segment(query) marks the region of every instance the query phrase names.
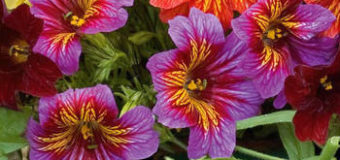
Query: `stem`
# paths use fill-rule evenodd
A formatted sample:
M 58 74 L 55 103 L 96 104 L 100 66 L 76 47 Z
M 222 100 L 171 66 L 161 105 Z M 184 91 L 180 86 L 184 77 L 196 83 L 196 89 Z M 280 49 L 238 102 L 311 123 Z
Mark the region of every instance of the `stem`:
M 239 146 L 236 146 L 235 149 L 237 151 L 244 154 L 254 157 L 264 160 L 284 160 L 284 159 L 276 157 L 262 153 L 252 150 Z
M 169 141 L 177 145 L 181 148 L 186 151 L 187 150 L 187 146 L 182 142 L 181 141 L 174 137 Z
M 336 152 L 340 146 L 339 147 L 340 137 L 333 137 L 329 139 L 326 145 L 323 149 L 320 156 L 320 160 L 329 160 L 333 158 Z

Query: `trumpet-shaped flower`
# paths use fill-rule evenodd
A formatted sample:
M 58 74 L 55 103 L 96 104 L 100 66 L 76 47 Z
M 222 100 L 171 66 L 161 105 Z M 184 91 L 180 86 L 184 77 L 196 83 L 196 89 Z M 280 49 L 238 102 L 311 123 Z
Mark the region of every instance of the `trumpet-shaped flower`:
M 161 10 L 160 17 L 163 22 L 167 22 L 175 17 L 175 16 L 180 15 L 188 15 L 190 8 L 195 7 L 206 13 L 211 13 L 218 17 L 220 21 L 221 21 L 224 28 L 226 29 L 230 28 L 230 24 L 231 20 L 233 17 L 233 10 L 236 10 L 242 13 L 245 10 L 254 3 L 257 1 L 255 0 L 150 0 L 150 2 L 153 6 L 161 8 Z
M 15 96 L 18 91 L 23 92 L 35 96 L 51 96 L 57 93 L 54 85 L 57 79 L 62 77 L 62 75 L 56 64 L 45 56 L 33 52 L 32 49 L 35 44 L 42 29 L 43 21 L 34 17 L 30 12 L 28 5 L 22 5 L 15 9 L 8 15 L 4 4 L 2 0 L 0 0 L 0 79 L 0 104 L 15 109 L 17 108 L 16 98 Z
M 121 118 L 117 119 L 116 118 L 118 112 L 117 107 L 110 89 L 106 86 L 102 85 L 98 85 L 91 88 L 69 90 L 53 97 L 45 98 L 41 98 L 39 106 L 39 113 L 40 125 L 34 120 L 29 121 L 27 135 L 31 149 L 30 154 L 30 159 L 39 160 L 59 160 L 80 159 L 103 160 L 143 159 L 148 157 L 157 151 L 158 145 L 158 134 L 153 129 L 154 120 L 151 111 L 144 107 L 137 107 L 124 114 Z
M 314 67 L 300 66 L 296 67 L 294 75 L 287 78 L 285 84 L 285 93 L 288 101 L 297 111 L 297 112 L 293 120 L 295 127 L 296 136 L 303 141 L 308 140 L 312 140 L 320 144 L 324 144 L 327 138 L 329 122 L 333 113 L 340 114 L 340 55 L 331 67 Z
M 321 38 L 315 38 L 315 35 L 329 28 L 335 19 L 335 16 L 328 10 L 318 5 L 303 5 L 300 0 L 260 0 L 253 5 L 239 17 L 232 21 L 232 25 L 235 33 L 242 41 L 246 42 L 250 49 L 247 54 L 246 58 L 244 59 L 242 67 L 249 75 L 254 77 L 254 83 L 263 98 L 271 97 L 279 94 L 283 90 L 285 78 L 293 72 L 293 68 L 298 64 L 303 64 L 312 66 L 321 65 L 328 65 L 333 62 L 337 49 L 337 39 Z M 286 103 L 282 102 L 280 107 Z
M 199 158 L 207 154 L 212 158 L 221 157 L 228 157 L 232 154 L 235 144 L 235 121 L 255 115 L 259 113 L 259 106 L 263 101 L 250 81 L 246 79 L 244 74 L 237 66 L 242 59 L 243 53 L 246 49 L 244 45 L 232 34 L 226 39 L 224 36 L 224 30 L 218 19 L 213 15 L 204 13 L 194 7 L 190 12 L 189 17 L 178 16 L 174 19 L 169 21 L 170 26 L 169 33 L 178 48 L 153 55 L 146 66 L 152 75 L 154 85 L 157 92 L 157 102 L 153 110 L 158 117 L 159 122 L 171 128 L 181 128 L 190 127 L 190 131 L 188 151 L 189 158 Z
M 43 31 L 39 38 L 34 50 L 39 52 L 51 58 L 59 67 L 64 74 L 71 74 L 78 70 L 79 64 L 79 58 L 82 50 L 81 48 L 80 39 L 83 34 L 95 34 L 99 32 L 110 32 L 118 29 L 125 25 L 129 14 L 121 7 L 126 6 L 130 6 L 133 4 L 133 0 L 118 0 L 114 1 L 110 0 L 29 0 L 32 4 L 31 12 L 36 16 L 44 20 L 44 24 Z
M 307 3 L 310 4 L 318 4 L 324 7 L 329 9 L 335 15 L 337 19 L 330 28 L 323 33 L 323 35 L 334 38 L 336 35 L 340 33 L 340 0 L 303 0 Z

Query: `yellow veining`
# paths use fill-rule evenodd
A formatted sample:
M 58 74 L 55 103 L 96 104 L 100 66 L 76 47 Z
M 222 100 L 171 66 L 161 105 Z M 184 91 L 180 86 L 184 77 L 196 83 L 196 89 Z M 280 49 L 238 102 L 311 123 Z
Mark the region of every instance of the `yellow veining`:
M 51 117 L 55 124 L 57 124 L 56 129 L 61 132 L 51 134 L 46 137 L 37 137 L 37 139 L 46 145 L 40 148 L 40 150 L 45 151 L 53 151 L 58 153 L 63 151 L 78 141 L 84 140 L 88 142 L 88 148 L 93 149 L 97 147 L 95 139 L 96 136 L 100 136 L 104 143 L 109 143 L 113 145 L 117 146 L 121 144 L 129 143 L 130 141 L 120 136 L 125 135 L 130 132 L 130 128 L 121 128 L 121 126 L 107 126 L 102 124 L 108 113 L 104 110 L 95 110 L 93 101 L 89 101 L 88 103 L 84 103 L 80 108 L 80 112 L 76 113 L 74 108 L 69 102 L 65 102 L 58 112 L 58 113 Z
M 61 42 L 64 47 L 65 47 L 68 42 L 69 42 L 75 37 L 76 33 L 62 33 L 58 34 L 51 38 L 53 44 L 57 44 Z
M 167 93 L 171 95 L 169 100 L 173 102 L 176 106 L 180 106 L 187 107 L 185 111 L 187 115 L 188 114 L 198 114 L 198 125 L 202 126 L 206 132 L 212 127 L 218 126 L 220 114 L 216 112 L 214 107 L 203 99 L 200 99 L 199 93 L 205 90 L 209 82 L 205 79 L 195 78 L 192 77 L 191 73 L 204 62 L 205 62 L 212 52 L 211 44 L 209 44 L 204 38 L 200 43 L 195 40 L 190 40 L 191 49 L 189 55 L 191 61 L 187 64 L 183 62 L 179 62 L 175 63 L 177 70 L 165 73 L 162 78 L 165 83 L 168 87 L 174 87 L 174 91 Z

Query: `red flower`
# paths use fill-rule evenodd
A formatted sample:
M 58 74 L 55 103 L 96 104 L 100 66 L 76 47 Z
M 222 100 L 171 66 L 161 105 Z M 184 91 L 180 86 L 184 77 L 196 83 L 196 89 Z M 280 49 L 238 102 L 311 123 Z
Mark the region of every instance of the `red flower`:
M 14 109 L 17 109 L 15 95 L 17 91 L 19 91 L 36 96 L 51 96 L 57 93 L 57 91 L 54 86 L 56 80 L 62 76 L 61 72 L 55 64 L 49 59 L 39 54 L 33 53 L 32 50 L 42 29 L 43 21 L 34 17 L 30 12 L 28 5 L 21 5 L 7 16 L 1 17 L 3 23 L 0 23 L 0 84 L 0 105 L 4 105 Z M 2 16 L 6 11 L 3 1 L 0 0 L 0 6 L 1 4 L 0 16 Z
M 258 0 L 221 0 L 217 1 L 213 0 L 161 0 L 150 0 L 150 4 L 156 7 L 161 7 L 160 18 L 163 22 L 167 22 L 173 18 L 178 15 L 183 15 L 188 16 L 190 8 L 194 7 L 199 9 L 204 12 L 213 14 L 218 17 L 223 25 L 224 29 L 230 28 L 230 23 L 233 17 L 233 10 L 236 10 L 241 13 L 246 10 L 246 9 Z
M 313 68 L 305 66 L 298 66 L 295 70 L 295 75 L 287 77 L 285 84 L 285 93 L 288 101 L 297 111 L 297 112 L 293 120 L 295 127 L 295 131 L 297 136 L 301 141 L 312 140 L 320 144 L 324 144 L 327 137 L 329 122 L 333 113 L 340 114 L 340 57 L 339 55 L 333 65 L 329 67 L 317 67 Z

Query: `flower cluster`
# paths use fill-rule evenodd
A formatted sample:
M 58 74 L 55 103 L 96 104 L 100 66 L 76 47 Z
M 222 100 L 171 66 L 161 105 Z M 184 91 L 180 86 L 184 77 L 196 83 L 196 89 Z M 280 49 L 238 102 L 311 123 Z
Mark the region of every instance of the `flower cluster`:
M 152 111 L 147 107 L 135 105 L 127 110 L 124 106 L 118 119 L 118 109 L 110 85 L 99 84 L 89 88 L 63 90 L 55 86 L 56 82 L 65 75 L 64 82 L 79 69 L 81 57 L 85 43 L 81 43 L 84 36 L 106 32 L 112 32 L 122 28 L 128 21 L 128 12 L 123 7 L 133 6 L 134 0 L 31 0 L 12 9 L 8 11 L 4 1 L 0 0 L 0 105 L 13 109 L 23 107 L 19 97 L 19 92 L 40 98 L 37 111 L 39 116 L 29 120 L 26 134 L 30 147 L 30 160 L 87 159 L 144 159 L 150 157 L 157 151 L 159 144 L 159 134 L 154 129 L 155 120 L 168 128 L 190 128 L 188 140 L 188 158 L 197 159 L 207 155 L 212 158 L 231 157 L 236 144 L 236 122 L 261 114 L 261 105 L 267 98 L 275 98 L 274 107 L 280 109 L 289 104 L 297 111 L 293 120 L 297 138 L 302 141 L 311 140 L 319 144 L 324 144 L 328 135 L 329 124 L 333 114 L 340 114 L 340 0 L 262 0 L 149 0 L 152 6 L 160 8 L 160 19 L 169 25 L 168 33 L 176 48 L 154 54 L 146 61 L 146 69 L 151 73 L 151 77 L 157 100 L 153 105 Z

